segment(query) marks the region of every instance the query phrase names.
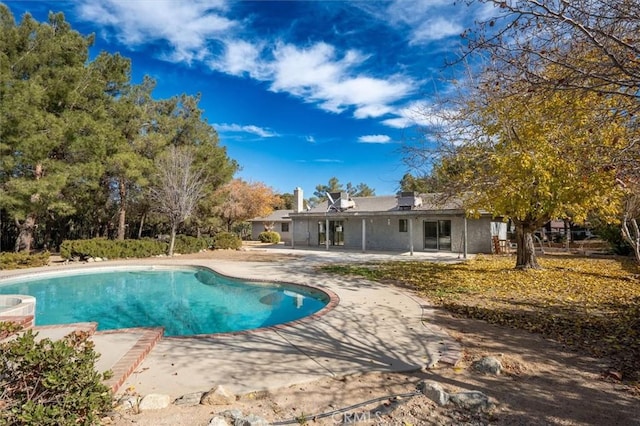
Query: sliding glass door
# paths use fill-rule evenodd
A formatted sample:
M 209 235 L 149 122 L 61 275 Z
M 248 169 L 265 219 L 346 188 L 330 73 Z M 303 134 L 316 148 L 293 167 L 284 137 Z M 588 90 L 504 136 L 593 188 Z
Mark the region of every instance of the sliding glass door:
M 329 230 L 325 229 L 327 224 L 323 221 L 318 221 L 318 245 L 326 245 L 326 239 L 329 238 L 329 245 L 336 246 L 344 246 L 344 226 L 343 221 L 329 221 Z
M 437 221 L 424 221 L 424 250 L 434 250 L 451 251 L 451 220 L 439 220 Z

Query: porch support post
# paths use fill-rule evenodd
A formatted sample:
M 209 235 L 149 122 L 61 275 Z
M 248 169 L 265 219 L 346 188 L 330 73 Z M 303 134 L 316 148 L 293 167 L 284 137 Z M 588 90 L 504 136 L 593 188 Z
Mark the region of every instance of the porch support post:
M 467 219 L 466 214 L 464 218 L 463 239 L 463 244 L 464 248 L 463 257 L 465 259 L 467 259 L 468 249 L 468 234 Z
M 413 232 L 413 218 L 409 217 L 411 218 L 408 218 L 408 225 L 409 241 L 410 255 L 413 256 L 414 252 Z
M 293 219 L 291 222 L 291 248 L 294 249 L 295 233 L 295 222 Z
M 363 218 L 362 221 L 362 252 L 364 253 L 366 250 L 366 219 Z
M 329 234 L 330 236 L 329 229 L 329 220 L 330 219 L 326 218 L 325 223 L 325 246 L 326 250 L 329 250 Z

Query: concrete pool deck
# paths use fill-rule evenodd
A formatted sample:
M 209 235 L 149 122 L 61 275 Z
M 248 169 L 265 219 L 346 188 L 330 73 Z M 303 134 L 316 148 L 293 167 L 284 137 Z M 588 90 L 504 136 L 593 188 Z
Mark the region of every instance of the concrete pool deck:
M 223 274 L 246 279 L 258 279 L 312 285 L 332 291 L 341 299 L 336 307 L 320 317 L 286 326 L 235 334 L 186 337 L 161 337 L 148 329 L 133 329 L 109 332 L 97 332 L 92 337 L 101 356 L 97 369 L 119 368 L 112 384 L 122 384 L 119 393 L 132 386 L 139 394 L 162 393 L 175 398 L 188 393 L 206 391 L 220 384 L 235 394 L 272 389 L 322 378 L 376 371 L 412 371 L 438 362 L 454 364 L 460 355 L 460 347 L 445 331 L 429 323 L 431 308 L 428 303 L 407 290 L 358 278 L 315 273 L 314 266 L 334 262 L 364 262 L 374 260 L 410 260 L 459 261 L 457 254 L 429 253 L 402 254 L 394 253 L 365 253 L 333 250 L 329 251 L 279 248 L 255 248 L 292 256 L 281 262 L 253 262 L 214 259 L 164 258 L 96 263 L 83 267 L 126 265 L 202 265 Z M 38 327 L 45 338 L 56 327 Z M 19 274 L 1 271 L 0 278 Z M 48 272 L 53 268 L 37 268 Z M 57 327 L 57 336 L 64 327 Z M 126 380 L 118 375 L 129 375 Z

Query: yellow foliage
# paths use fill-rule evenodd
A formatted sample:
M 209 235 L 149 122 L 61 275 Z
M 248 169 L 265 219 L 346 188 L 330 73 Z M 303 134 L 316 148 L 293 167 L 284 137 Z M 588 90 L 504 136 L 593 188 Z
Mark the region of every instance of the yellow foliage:
M 640 272 L 636 264 L 626 259 L 599 259 L 565 256 L 547 256 L 540 259 L 542 270 L 514 270 L 512 257 L 480 257 L 461 264 L 449 264 L 422 262 L 394 262 L 360 265 L 326 266 L 325 271 L 360 275 L 372 279 L 388 282 L 392 280 L 413 287 L 436 304 L 456 314 L 535 332 L 598 356 L 612 358 L 616 368 L 632 380 L 640 380 Z
M 596 212 L 608 220 L 616 216 L 621 193 L 616 184 L 613 159 L 627 143 L 627 127 L 615 119 L 615 111 L 606 108 L 607 99 L 592 93 L 548 92 L 530 92 L 514 83 L 509 87 L 510 93 L 481 92 L 477 94 L 484 102 L 470 101 L 466 110 L 461 111 L 462 120 L 471 124 L 482 137 L 474 136 L 460 145 L 454 155 L 444 159 L 438 170 L 445 180 L 450 179 L 465 191 L 478 194 L 477 198 L 469 200 L 468 211 L 486 210 L 498 216 L 508 217 L 518 222 L 543 223 L 553 218 L 569 217 L 575 222 L 583 222 L 589 213 Z

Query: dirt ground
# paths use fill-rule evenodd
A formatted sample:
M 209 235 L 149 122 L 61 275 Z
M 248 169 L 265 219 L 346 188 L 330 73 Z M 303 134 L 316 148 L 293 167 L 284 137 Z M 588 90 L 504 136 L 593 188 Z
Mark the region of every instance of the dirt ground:
M 440 365 L 433 369 L 406 373 L 377 373 L 326 379 L 272 391 L 239 396 L 234 404 L 226 406 L 209 406 L 181 407 L 172 405 L 166 409 L 141 413 L 118 411 L 104 422 L 119 425 L 207 425 L 214 415 L 228 409 L 239 409 L 245 414 L 256 414 L 275 424 L 335 425 L 340 424 L 391 425 L 640 425 L 640 396 L 636 389 L 626 386 L 609 373 L 606 360 L 597 360 L 569 350 L 557 343 L 523 331 L 490 325 L 482 321 L 457 318 L 439 310 L 433 319 L 436 324 L 445 328 L 463 346 L 463 357 L 456 366 Z M 435 380 L 449 393 L 466 390 L 481 391 L 490 397 L 495 406 L 489 412 L 472 412 L 448 406 L 440 407 L 421 395 L 409 396 L 421 380 Z M 481 374 L 470 367 L 472 362 L 486 355 L 498 357 L 504 366 L 503 374 L 496 376 Z M 215 253 L 225 259 L 260 261 L 282 261 L 291 256 L 258 252 L 228 252 Z M 194 256 L 212 256 L 209 252 Z

